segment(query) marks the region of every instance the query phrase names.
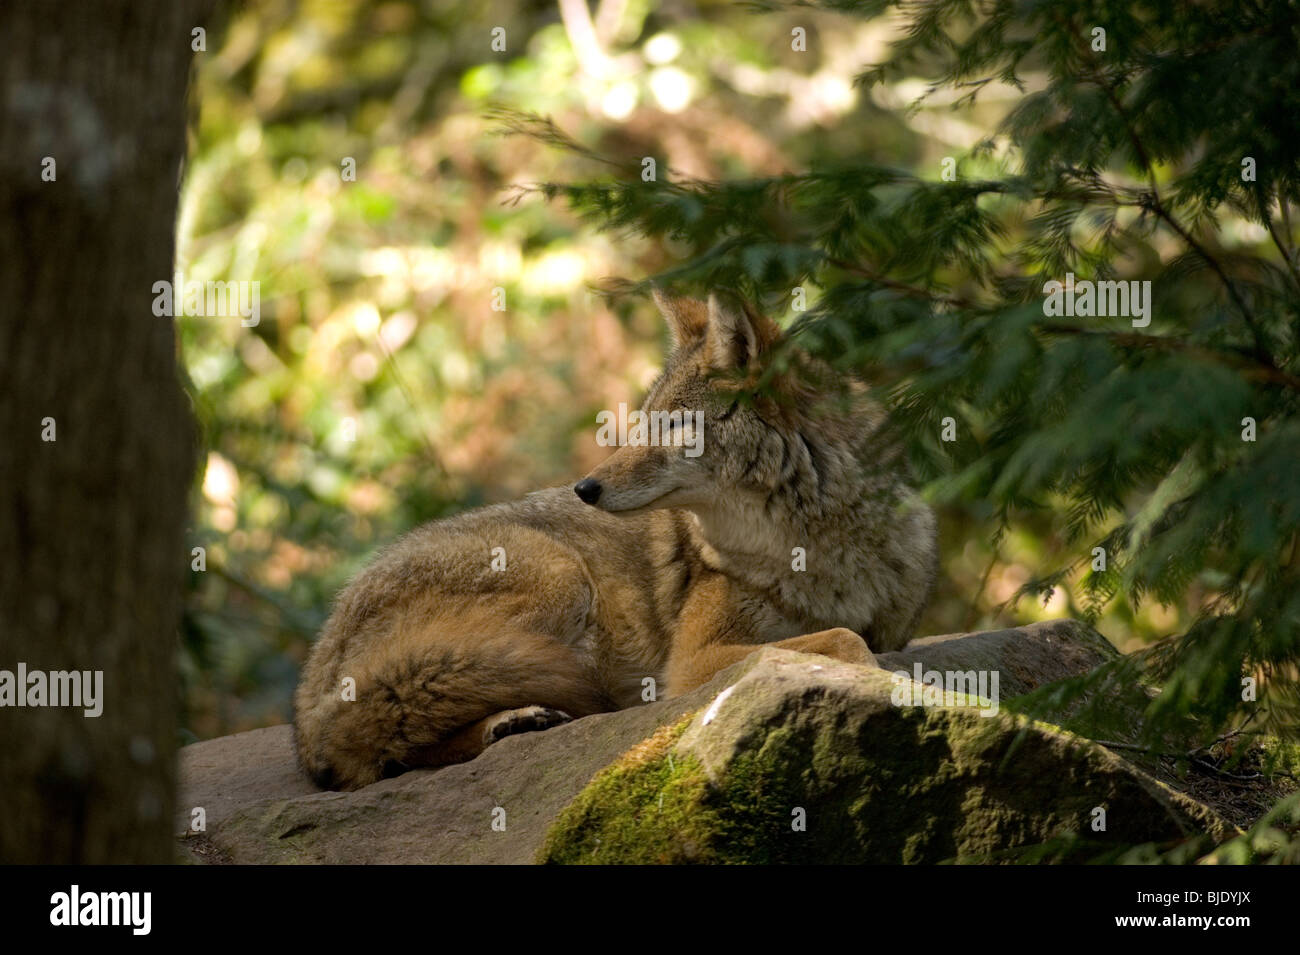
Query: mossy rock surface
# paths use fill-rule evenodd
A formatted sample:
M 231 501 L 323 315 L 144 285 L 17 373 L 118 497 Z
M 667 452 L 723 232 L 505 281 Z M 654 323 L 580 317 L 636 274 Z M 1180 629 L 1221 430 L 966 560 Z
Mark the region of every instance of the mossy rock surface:
M 295 766 L 289 727 L 272 727 L 186 746 L 180 756 L 181 789 L 176 822 L 178 857 L 197 863 L 523 863 L 531 861 L 918 861 L 960 857 L 1031 842 L 1057 830 L 1090 834 L 1091 808 L 1106 798 L 1108 839 L 1172 837 L 1187 825 L 1209 830 L 1220 824 L 1200 807 L 1158 785 L 1117 757 L 1042 725 L 1014 748 L 1023 720 L 980 717 L 968 709 L 904 711 L 888 705 L 889 670 L 998 671 L 1002 699 L 1087 671 L 1116 655 L 1101 637 L 1084 625 L 1067 619 L 1005 631 L 926 638 L 878 659 L 884 672 L 765 648 L 685 696 L 506 738 L 467 764 L 414 772 L 349 793 L 321 793 Z M 791 830 L 796 807 L 806 812 L 806 832 Z M 192 831 L 198 808 L 206 822 L 202 831 Z M 507 825 L 493 827 L 501 810 Z
M 750 660 L 742 677 L 689 718 L 662 729 L 607 768 L 558 816 L 539 854 L 539 861 L 565 863 L 923 863 L 1009 859 L 1032 846 L 1053 845 L 1049 858 L 1079 859 L 1099 855 L 1109 846 L 1178 841 L 1202 832 L 1223 839 L 1234 831 L 1206 807 L 1174 791 L 1107 750 L 1055 727 L 1004 713 L 984 716 L 975 706 L 897 706 L 892 699 L 897 683 L 890 674 L 769 648 Z M 1105 831 L 1093 831 L 1098 809 L 1105 812 Z

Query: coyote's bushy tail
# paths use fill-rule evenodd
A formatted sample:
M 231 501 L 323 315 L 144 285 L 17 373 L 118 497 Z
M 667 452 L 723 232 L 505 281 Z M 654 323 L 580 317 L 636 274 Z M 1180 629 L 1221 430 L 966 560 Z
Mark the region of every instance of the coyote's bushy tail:
M 561 710 L 574 717 L 615 709 L 573 650 L 552 637 L 531 631 L 485 611 L 460 616 L 454 620 L 436 618 L 399 624 L 382 632 L 349 635 L 326 631 L 307 665 L 295 701 L 295 738 L 300 764 L 321 788 L 354 789 L 419 766 L 438 766 L 474 758 L 484 747 L 483 721 L 503 711 L 536 705 Z M 346 692 L 349 677 L 354 691 Z

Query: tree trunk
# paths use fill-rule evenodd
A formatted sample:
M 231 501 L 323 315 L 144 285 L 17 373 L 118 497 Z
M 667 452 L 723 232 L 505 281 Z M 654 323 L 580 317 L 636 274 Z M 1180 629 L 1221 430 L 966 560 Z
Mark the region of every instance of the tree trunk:
M 153 282 L 172 279 L 178 179 L 186 144 L 186 108 L 193 28 L 207 23 L 208 0 L 107 0 L 95 3 L 6 2 L 0 14 L 0 428 L 0 671 L 102 671 L 102 715 L 86 716 L 84 706 L 16 706 L 0 692 L 0 863 L 121 863 L 170 862 L 176 739 L 175 659 L 182 582 L 188 561 L 184 532 L 194 460 L 194 432 L 187 399 L 179 387 L 173 320 L 152 314 Z M 48 157 L 53 160 L 54 181 L 42 180 Z

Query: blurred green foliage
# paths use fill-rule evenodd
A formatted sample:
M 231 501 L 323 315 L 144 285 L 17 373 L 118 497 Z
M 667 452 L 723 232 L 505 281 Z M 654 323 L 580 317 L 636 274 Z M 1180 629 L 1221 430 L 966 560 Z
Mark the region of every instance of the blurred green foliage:
M 633 297 L 607 301 L 589 290 L 607 276 L 638 280 L 688 264 L 697 246 L 632 228 L 597 231 L 559 204 L 538 201 L 527 188 L 540 182 L 581 180 L 604 168 L 593 156 L 632 166 L 655 156 L 661 178 L 743 181 L 821 168 L 866 201 L 865 164 L 935 178 L 947 156 L 962 156 L 964 178 L 998 174 L 1006 157 L 974 151 L 1015 92 L 995 89 L 956 112 L 949 97 L 913 105 L 927 81 L 904 73 L 869 88 L 853 84 L 860 69 L 884 57 L 900 18 L 858 20 L 803 7 L 762 12 L 729 2 L 439 2 L 435 0 L 251 0 L 239 6 L 199 60 L 191 158 L 184 180 L 177 263 L 187 279 L 259 281 L 262 319 L 254 328 L 220 317 L 180 319 L 183 357 L 207 452 L 191 538 L 206 550 L 206 569 L 191 573 L 182 652 L 185 732 L 202 738 L 287 720 L 296 671 L 337 590 L 376 547 L 422 521 L 581 475 L 605 454 L 594 444 L 594 412 L 637 397 L 660 361 L 665 335 L 649 304 Z M 942 509 L 943 574 L 922 631 L 949 632 L 1082 612 L 1086 598 L 1078 575 L 1062 578 L 1038 600 L 1022 588 L 1070 554 L 1069 529 L 1048 512 L 1031 512 L 1005 527 L 990 500 L 956 494 Z M 1105 606 L 1098 628 L 1126 650 L 1178 630 L 1192 620 L 1199 594 L 1135 606 L 1121 596 Z M 543 138 L 502 136 L 501 108 L 547 116 L 583 149 L 557 149 Z M 756 192 L 749 224 L 780 231 L 779 211 Z M 504 28 L 505 51 L 493 50 L 493 28 Z M 792 48 L 796 28 L 806 31 L 806 51 Z M 493 310 L 494 289 L 504 289 L 506 310 Z

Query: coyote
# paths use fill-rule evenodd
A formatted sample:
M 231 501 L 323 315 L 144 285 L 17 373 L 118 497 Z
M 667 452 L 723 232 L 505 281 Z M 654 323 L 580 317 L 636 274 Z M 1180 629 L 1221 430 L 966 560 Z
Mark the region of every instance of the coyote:
M 342 592 L 305 667 L 295 698 L 295 738 L 301 766 L 321 788 L 355 789 L 412 768 L 467 761 L 504 736 L 688 692 L 765 643 L 863 664 L 906 643 L 932 587 L 937 563 L 934 515 L 903 482 L 897 449 L 880 434 L 884 416 L 859 383 L 831 389 L 785 370 L 760 389 L 758 377 L 782 336 L 778 326 L 746 305 L 713 294 L 707 302 L 655 293 L 674 342 L 663 373 L 651 388 L 641 413 L 666 412 L 668 441 L 622 446 L 574 487 L 560 487 L 422 526 L 391 545 Z

